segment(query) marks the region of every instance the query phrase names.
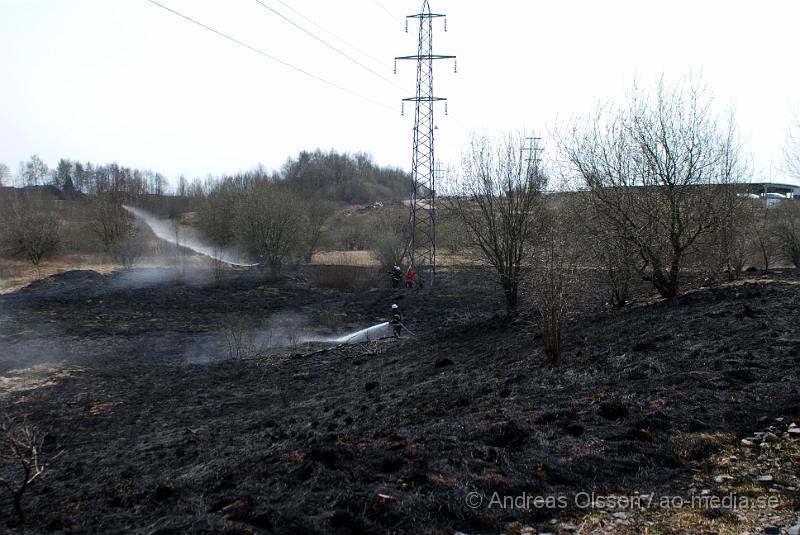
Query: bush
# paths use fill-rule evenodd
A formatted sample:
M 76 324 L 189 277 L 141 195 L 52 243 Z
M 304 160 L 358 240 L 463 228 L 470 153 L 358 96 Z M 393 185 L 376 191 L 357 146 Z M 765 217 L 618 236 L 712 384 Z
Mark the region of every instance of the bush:
M 725 201 L 731 208 L 712 234 L 705 240 L 700 242 L 699 253 L 702 268 L 706 270 L 713 280 L 721 272 L 725 272 L 730 280 L 738 279 L 743 270 L 748 259 L 756 249 L 757 240 L 755 231 L 756 225 L 755 217 L 757 212 L 750 199 L 743 195 L 739 188 L 733 188 L 724 194 L 729 198 Z
M 26 519 L 22 504 L 22 499 L 29 486 L 44 473 L 48 465 L 42 454 L 42 449 L 45 433 L 33 425 L 24 420 L 19 423 L 7 418 L 0 422 L 0 487 L 4 487 L 12 494 L 14 509 L 23 525 Z M 12 475 L 16 471 L 17 476 Z
M 120 263 L 125 270 L 129 270 L 142 255 L 144 251 L 144 242 L 141 235 L 141 227 L 135 216 L 123 208 L 123 200 L 121 195 L 117 193 L 98 194 L 91 205 L 92 218 L 89 227 L 102 243 L 104 250 L 114 262 Z
M 784 260 L 790 262 L 796 267 L 800 268 L 800 203 L 791 201 L 781 205 L 777 210 L 775 226 L 775 238 L 777 243 L 777 247 L 781 255 Z
M 43 259 L 54 254 L 58 250 L 61 240 L 61 224 L 56 214 L 51 210 L 38 206 L 29 199 L 25 197 L 5 203 L 2 208 L 0 235 L 0 248 L 6 254 L 27 258 L 37 268 Z
M 248 186 L 238 206 L 235 228 L 238 240 L 248 254 L 264 268 L 269 268 L 273 274 L 280 272 L 283 266 L 303 256 L 306 219 L 300 200 L 294 193 L 277 184 L 262 180 L 254 182 Z
M 408 215 L 404 214 L 400 215 L 395 213 L 387 212 L 381 215 L 376 226 L 372 242 L 372 248 L 376 257 L 380 263 L 381 269 L 385 270 L 401 263 L 410 239 L 408 219 Z
M 533 294 L 538 324 L 543 342 L 545 356 L 552 361 L 559 360 L 561 353 L 561 347 L 568 304 L 568 295 L 574 283 L 575 275 L 575 263 L 569 252 L 567 241 L 559 232 L 560 229 L 550 229 L 546 235 L 541 252 L 535 260 Z
M 631 244 L 641 260 L 639 271 L 665 299 L 676 297 L 680 292 L 681 271 L 706 237 L 713 234 L 726 219 L 731 207 L 728 195 L 746 172 L 735 137 L 733 120 L 721 124 L 711 112 L 710 100 L 698 88 L 679 84 L 669 88 L 662 80 L 653 96 L 636 91 L 624 108 L 602 110 L 586 124 L 574 124 L 571 132 L 559 140 L 563 158 L 580 177 L 592 203 L 597 226 L 610 232 Z
M 778 251 L 777 233 L 775 232 L 776 222 L 776 215 L 775 210 L 762 204 L 753 206 L 753 240 L 755 245 L 754 249 L 762 264 L 762 271 L 766 273 L 770 270 L 777 255 Z
M 261 332 L 263 331 L 253 328 L 245 318 L 233 317 L 224 323 L 223 328 L 223 332 L 226 342 L 228 350 L 228 358 L 232 360 L 251 359 L 265 356 L 272 343 L 272 331 Z

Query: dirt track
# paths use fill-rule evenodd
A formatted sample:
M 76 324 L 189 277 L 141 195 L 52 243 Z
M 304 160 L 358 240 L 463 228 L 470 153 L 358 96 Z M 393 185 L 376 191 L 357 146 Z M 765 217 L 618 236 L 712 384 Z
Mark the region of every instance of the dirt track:
M 578 492 L 676 492 L 695 467 L 724 444 L 762 427 L 766 417 L 800 417 L 800 331 L 800 273 L 793 271 L 713 289 L 700 288 L 673 302 L 657 301 L 645 290 L 627 310 L 607 310 L 598 292 L 583 291 L 569 324 L 564 356 L 557 365 L 542 361 L 540 341 L 526 314 L 510 324 L 501 320 L 499 295 L 478 271 L 445 275 L 435 290 L 393 291 L 386 288 L 348 294 L 312 288 L 302 275 L 265 281 L 252 274 L 236 274 L 219 287 L 198 278 L 176 285 L 165 273 L 147 269 L 130 275 L 69 272 L 0 298 L 0 374 L 13 379 L 0 384 L 2 409 L 50 429 L 46 448 L 65 453 L 24 500 L 31 517 L 28 531 L 180 533 L 448 533 L 497 533 L 514 521 L 546 529 L 551 518 L 571 512 L 555 509 L 513 510 L 487 507 L 491 495 L 573 495 Z M 408 327 L 419 335 L 304 357 L 281 354 L 255 361 L 228 361 L 223 327 L 234 319 L 250 329 L 335 334 L 383 322 L 395 300 L 406 314 Z M 57 378 L 44 387 L 31 388 L 38 376 L 9 370 L 32 362 L 59 362 Z M 0 525 L 15 526 L 8 498 L 0 493 Z M 466 501 L 472 491 L 485 501 L 473 509 Z

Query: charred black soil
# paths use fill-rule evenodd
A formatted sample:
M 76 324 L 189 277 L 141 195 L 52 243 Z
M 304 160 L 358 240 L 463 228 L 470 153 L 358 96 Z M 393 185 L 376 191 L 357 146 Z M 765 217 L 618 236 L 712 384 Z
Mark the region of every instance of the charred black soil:
M 46 453 L 64 452 L 23 499 L 29 524 L 19 527 L 8 496 L 0 493 L 0 527 L 21 532 L 271 533 L 497 533 L 515 524 L 546 528 L 552 518 L 572 514 L 569 508 L 491 508 L 492 496 L 573 496 L 578 492 L 671 494 L 681 492 L 693 469 L 728 443 L 760 429 L 775 417 L 800 417 L 800 331 L 800 273 L 791 270 L 714 287 L 697 287 L 674 301 L 659 301 L 643 288 L 629 308 L 609 310 L 588 274 L 568 323 L 563 359 L 555 363 L 544 361 L 536 329 L 525 311 L 514 321 L 504 321 L 498 293 L 479 270 L 442 274 L 435 289 L 342 291 L 314 288 L 304 274 L 269 280 L 247 272 L 231 273 L 220 285 L 192 277 L 176 283 L 167 271 L 138 270 L 131 274 L 64 273 L 0 298 L 0 366 L 2 411 L 47 429 Z M 255 332 L 341 334 L 386 320 L 392 302 L 400 304 L 413 335 L 307 355 L 305 345 L 250 360 L 230 360 L 224 330 L 233 322 Z M 19 372 L 34 363 L 39 371 Z

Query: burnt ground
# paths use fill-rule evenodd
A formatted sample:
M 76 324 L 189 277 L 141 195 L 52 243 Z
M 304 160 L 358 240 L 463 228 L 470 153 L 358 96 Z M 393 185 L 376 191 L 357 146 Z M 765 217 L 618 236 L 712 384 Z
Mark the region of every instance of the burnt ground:
M 88 271 L 66 272 L 0 298 L 0 398 L 1 411 L 48 429 L 44 454 L 63 453 L 23 499 L 30 518 L 25 529 L 16 524 L 8 494 L 0 494 L 0 531 L 106 533 L 497 533 L 523 525 L 552 530 L 551 520 L 576 513 L 568 507 L 515 509 L 490 506 L 492 496 L 574 496 L 577 492 L 675 494 L 707 458 L 777 417 L 800 418 L 800 331 L 800 272 L 791 270 L 710 288 L 697 287 L 674 301 L 659 301 L 643 286 L 629 308 L 609 310 L 591 274 L 587 273 L 568 323 L 563 358 L 557 363 L 546 362 L 530 313 L 504 322 L 499 294 L 479 270 L 442 274 L 436 289 L 339 291 L 314 288 L 303 273 L 271 280 L 248 272 L 232 272 L 219 286 L 191 276 L 177 284 L 166 270 L 137 270 L 132 274 L 99 275 Z M 230 360 L 224 332 L 230 324 L 295 341 L 297 332 L 342 333 L 385 321 L 392 301 L 402 307 L 411 336 L 307 355 L 312 348 L 270 350 L 251 360 Z

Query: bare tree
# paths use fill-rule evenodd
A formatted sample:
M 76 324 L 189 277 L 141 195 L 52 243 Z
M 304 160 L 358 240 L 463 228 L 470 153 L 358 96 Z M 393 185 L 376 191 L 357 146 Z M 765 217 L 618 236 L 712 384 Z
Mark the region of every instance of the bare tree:
M 27 520 L 22 505 L 22 499 L 29 486 L 44 473 L 48 465 L 45 461 L 42 451 L 44 439 L 46 434 L 26 421 L 16 422 L 8 418 L 0 420 L 0 486 L 4 487 L 12 494 L 14 509 L 22 524 Z
M 243 194 L 233 181 L 227 181 L 219 184 L 203 200 L 198 209 L 198 225 L 204 237 L 212 243 L 217 248 L 223 249 L 232 245 L 236 238 L 236 230 L 235 226 L 238 203 Z
M 318 198 L 310 201 L 306 204 L 307 220 L 307 229 L 306 244 L 305 261 L 310 262 L 319 245 L 324 225 L 333 214 L 335 210 L 335 205 L 331 202 Z
M 205 196 L 206 192 L 203 181 L 200 177 L 194 177 L 191 182 L 188 188 L 188 196 L 196 198 L 201 198 Z
M 670 298 L 679 294 L 681 269 L 703 236 L 713 232 L 726 217 L 729 204 L 719 202 L 720 196 L 742 177 L 743 168 L 735 141 L 735 133 L 732 119 L 722 126 L 711 112 L 711 102 L 696 87 L 685 89 L 682 84 L 668 88 L 662 80 L 653 99 L 636 91 L 626 108 L 617 110 L 602 110 L 585 125 L 575 124 L 568 135 L 559 137 L 559 145 L 565 158 L 579 175 L 588 190 L 598 218 L 598 223 L 633 246 L 639 257 L 639 270 L 643 278 L 651 282 L 662 297 Z
M 46 185 L 49 175 L 49 170 L 47 165 L 36 155 L 32 155 L 28 162 L 21 163 L 19 172 L 23 185 L 30 186 Z
M 609 301 L 611 305 L 616 308 L 624 307 L 628 302 L 631 296 L 631 287 L 635 278 L 638 274 L 638 266 L 636 252 L 627 241 L 608 231 L 604 237 L 602 233 L 597 237 L 602 236 L 602 241 L 596 239 L 592 241 L 591 251 L 606 275 L 610 290 Z
M 436 215 L 437 251 L 446 252 L 452 255 L 461 255 L 469 246 L 468 234 L 465 230 L 461 220 L 449 210 L 445 209 L 438 209 Z
M 54 178 L 54 185 L 58 188 L 63 190 L 68 182 L 71 182 L 71 177 L 73 168 L 73 164 L 69 160 L 61 158 L 59 161 L 56 168 Z
M 622 237 L 612 228 L 606 227 L 603 223 L 603 218 L 590 196 L 590 192 L 580 191 L 574 194 L 574 201 L 570 206 L 572 213 L 571 220 L 576 233 L 575 240 L 584 252 L 584 258 L 594 267 L 598 268 L 605 278 L 608 285 L 610 303 L 614 308 L 624 307 L 629 301 L 633 281 L 639 277 L 640 260 L 637 251 L 633 245 Z
M 32 200 L 26 196 L 5 202 L 0 217 L 0 246 L 8 254 L 27 258 L 37 269 L 43 259 L 55 253 L 60 245 L 61 239 L 60 233 L 61 225 L 57 215 L 48 207 L 37 206 Z
M 123 209 L 123 197 L 117 193 L 110 192 L 97 195 L 92 204 L 92 219 L 88 226 L 100 240 L 104 249 L 114 262 L 120 263 L 126 271 L 131 269 L 144 252 L 144 245 L 140 233 L 140 227 L 134 215 Z
M 794 124 L 787 138 L 784 148 L 784 152 L 785 168 L 788 173 L 796 178 L 800 178 L 800 114 L 795 114 L 794 119 Z
M 537 168 L 529 168 L 523 156 L 523 136 L 510 135 L 501 141 L 493 141 L 485 137 L 475 137 L 463 159 L 461 176 L 457 178 L 448 196 L 442 199 L 444 206 L 457 215 L 469 232 L 470 244 L 495 270 L 505 298 L 507 313 L 513 313 L 517 308 L 520 282 L 523 276 L 525 262 L 529 259 L 543 222 L 540 206 L 540 198 L 547 181 L 543 173 Z
M 9 168 L 5 163 L 0 163 L 0 188 L 9 183 L 10 186 L 11 173 Z
M 181 197 L 186 197 L 188 193 L 189 183 L 185 175 L 180 175 L 176 191 L 177 195 Z
M 784 260 L 790 262 L 796 267 L 800 268 L 800 205 L 796 202 L 791 201 L 782 203 L 776 210 L 775 233 L 775 238 L 777 242 L 777 246 Z
M 404 213 L 399 214 L 384 208 L 374 232 L 372 239 L 372 248 L 383 269 L 388 269 L 396 265 L 400 265 L 402 258 L 410 239 L 408 215 Z
M 289 259 L 296 258 L 303 248 L 303 240 L 306 221 L 300 200 L 286 188 L 265 180 L 256 180 L 249 185 L 239 205 L 236 221 L 237 237 L 247 253 L 257 260 L 262 267 L 267 267 L 274 273 L 278 273 Z
M 730 280 L 738 279 L 742 272 L 749 257 L 756 248 L 757 238 L 756 231 L 757 227 L 756 218 L 758 210 L 753 204 L 751 199 L 739 188 L 733 188 L 727 192 L 728 198 L 720 201 L 732 203 L 731 207 L 712 235 L 707 247 L 709 259 L 708 264 L 717 268 L 716 272 L 725 272 Z
M 76 190 L 80 192 L 85 192 L 87 188 L 88 176 L 86 170 L 83 165 L 79 162 L 75 162 L 73 171 L 74 173 L 74 185 Z
M 775 229 L 775 224 L 776 212 L 766 204 L 766 199 L 753 207 L 753 231 L 755 247 L 762 264 L 762 271 L 766 273 L 769 271 L 778 252 L 778 247 Z
M 220 258 L 222 252 L 231 247 L 236 239 L 235 219 L 237 210 L 238 200 L 235 184 L 231 182 L 223 182 L 215 185 L 210 179 L 208 195 L 203 198 L 198 209 L 198 225 L 202 234 L 214 246 L 213 271 L 214 280 L 218 283 L 222 280 L 226 265 Z M 202 191 L 203 187 L 200 183 L 198 191 Z
M 537 316 L 537 322 L 542 338 L 545 356 L 552 361 L 558 360 L 561 354 L 561 348 L 568 307 L 568 299 L 574 285 L 575 278 L 576 254 L 570 246 L 569 231 L 566 220 L 558 213 L 553 213 L 547 227 L 543 232 L 540 250 L 534 259 L 533 282 L 532 293 Z

